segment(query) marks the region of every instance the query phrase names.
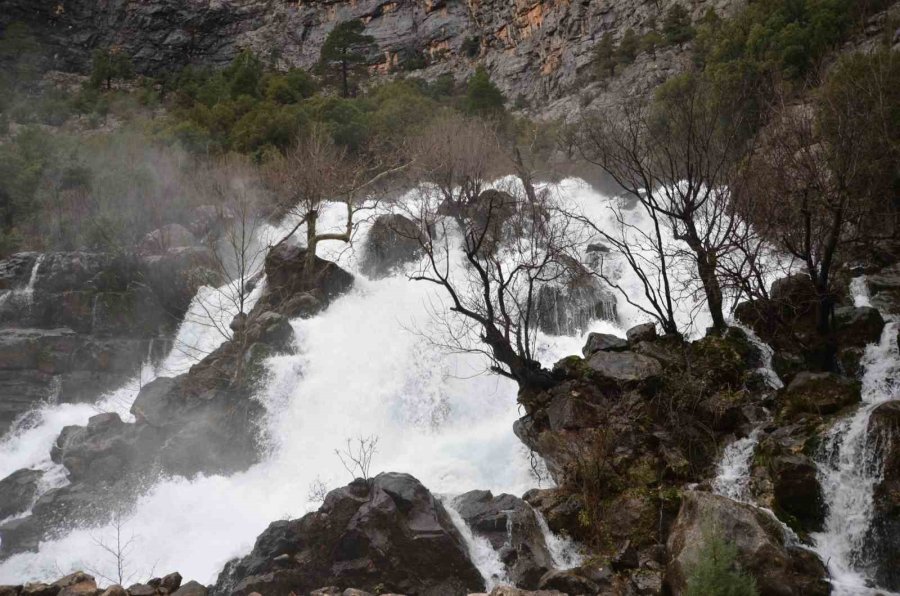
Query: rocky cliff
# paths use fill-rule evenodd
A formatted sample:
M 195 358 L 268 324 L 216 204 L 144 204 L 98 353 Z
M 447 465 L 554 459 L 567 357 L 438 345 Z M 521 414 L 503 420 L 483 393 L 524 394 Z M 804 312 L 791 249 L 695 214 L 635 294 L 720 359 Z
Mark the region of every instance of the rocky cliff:
M 629 27 L 641 34 L 660 21 L 673 0 L 304 0 L 292 1 L 256 0 L 64 0 L 36 3 L 26 0 L 8 0 L 0 19 L 0 25 L 20 19 L 36 30 L 49 48 L 53 67 L 64 70 L 86 70 L 93 50 L 114 45 L 130 56 L 139 70 L 154 73 L 189 64 L 222 66 L 246 47 L 284 67 L 296 66 L 307 68 L 315 63 L 326 35 L 338 23 L 350 19 L 361 19 L 380 50 L 370 58 L 372 70 L 381 74 L 419 70 L 416 74 L 430 79 L 446 72 L 461 80 L 479 63 L 484 63 L 510 100 L 554 98 L 574 94 L 585 81 L 595 43 L 608 31 L 619 39 Z M 746 0 L 693 0 L 688 7 L 696 19 L 711 7 L 724 16 L 735 12 Z M 653 66 L 644 65 L 635 71 L 646 72 L 647 86 L 680 60 L 677 50 L 656 55 Z

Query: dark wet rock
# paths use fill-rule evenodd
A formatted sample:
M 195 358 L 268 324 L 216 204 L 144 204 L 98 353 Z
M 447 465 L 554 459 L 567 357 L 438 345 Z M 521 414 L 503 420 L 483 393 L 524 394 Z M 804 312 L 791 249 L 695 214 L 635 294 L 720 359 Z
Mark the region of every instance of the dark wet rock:
M 205 285 L 218 286 L 224 281 L 222 273 L 215 256 L 207 247 L 192 246 L 171 248 L 164 253 L 144 256 L 140 264 L 143 282 L 152 288 L 162 307 L 168 313 L 184 313 L 200 287 Z
M 517 586 L 528 589 L 536 589 L 542 576 L 553 567 L 552 557 L 532 507 L 523 500 L 508 494 L 493 496 L 491 492 L 475 490 L 454 498 L 454 506 L 475 534 L 485 537 L 498 553 L 507 570 L 508 577 Z
M 117 584 L 108 587 L 102 592 L 100 596 L 129 596 L 125 588 Z
M 622 351 L 628 349 L 628 341 L 611 334 L 595 333 L 593 332 L 588 335 L 588 339 L 585 345 L 582 349 L 582 353 L 585 358 L 588 358 L 595 353 L 601 351 Z
M 835 308 L 833 317 L 836 338 L 839 348 L 863 348 L 869 344 L 879 342 L 885 323 L 883 318 L 878 310 L 872 307 L 843 306 Z
M 797 374 L 788 386 L 779 395 L 780 410 L 779 415 L 783 418 L 790 418 L 802 414 L 825 415 L 833 414 L 844 408 L 859 403 L 860 399 L 860 384 L 857 380 L 831 373 L 820 373 L 802 372 Z
M 773 483 L 773 492 L 776 513 L 788 517 L 792 527 L 801 532 L 811 532 L 820 530 L 824 523 L 826 510 L 821 488 L 818 479 L 816 466 L 810 457 L 800 454 L 785 454 L 774 458 L 770 464 Z
M 157 590 L 152 586 L 145 584 L 133 584 L 127 588 L 127 591 L 130 596 L 157 596 Z
M 539 590 L 549 590 L 558 591 L 567 594 L 596 594 L 600 592 L 601 586 L 592 580 L 586 577 L 574 570 L 550 570 L 540 579 L 539 586 Z
M 320 509 L 297 520 L 275 522 L 259 536 L 252 552 L 242 559 L 230 562 L 220 575 L 213 593 L 220 595 L 247 596 L 253 592 L 274 596 L 286 596 L 291 593 L 305 593 L 329 585 L 353 586 L 366 591 L 417 594 L 461 594 L 483 590 L 483 580 L 469 559 L 465 545 L 443 506 L 428 490 L 412 477 L 405 474 L 383 473 L 368 481 L 359 480 L 329 493 Z
M 265 260 L 265 270 L 267 278 L 267 291 L 257 304 L 254 310 L 270 310 L 290 317 L 314 314 L 309 312 L 309 299 L 300 303 L 295 300 L 297 295 L 309 295 L 315 300 L 317 308 L 323 308 L 334 299 L 348 291 L 353 285 L 353 276 L 333 263 L 317 257 L 314 271 L 310 274 L 305 267 L 306 249 L 295 242 L 286 241 L 270 249 Z
M 612 380 L 625 382 L 636 381 L 644 381 L 659 376 L 662 372 L 662 367 L 657 359 L 632 352 L 617 352 L 599 351 L 586 360 L 586 367 L 602 376 Z
M 132 405 L 130 411 L 139 422 L 145 422 L 151 426 L 160 427 L 165 425 L 171 418 L 171 412 L 174 408 L 178 384 L 178 380 L 168 377 L 158 377 L 142 387 Z
M 697 562 L 710 526 L 716 528 L 722 538 L 738 547 L 737 562 L 743 570 L 754 577 L 760 594 L 778 594 L 802 596 L 826 595 L 831 593 L 824 564 L 807 550 L 786 545 L 782 529 L 775 520 L 759 509 L 713 494 L 690 491 L 684 494 L 682 506 L 668 539 L 669 562 L 667 566 L 666 583 L 674 596 L 684 594 L 689 568 Z
M 256 314 L 248 319 L 245 330 L 247 341 L 251 343 L 260 342 L 267 345 L 273 352 L 287 353 L 292 351 L 295 336 L 287 316 L 271 311 L 267 311 Z
M 896 263 L 881 270 L 876 274 L 867 276 L 866 280 L 871 296 L 870 300 L 873 306 L 890 314 L 900 314 L 900 263 Z
M 873 411 L 869 423 L 867 438 L 869 445 L 881 462 L 883 472 L 881 481 L 874 487 L 874 515 L 866 542 L 865 556 L 873 563 L 875 579 L 878 585 L 892 591 L 900 590 L 900 400 L 893 400 L 880 405 Z
M 59 586 L 37 582 L 33 583 L 26 583 L 22 589 L 21 596 L 56 596 L 60 590 Z
M 423 232 L 415 222 L 399 214 L 377 216 L 366 237 L 363 247 L 363 255 L 360 266 L 362 272 L 369 277 L 378 279 L 387 276 L 390 272 L 398 267 L 417 259 L 420 250 Z
M 657 338 L 656 324 L 652 323 L 645 323 L 634 326 L 627 330 L 626 335 L 627 341 L 631 344 L 647 341 L 651 341 Z
M 36 496 L 39 482 L 43 476 L 43 472 L 39 470 L 21 469 L 0 480 L 0 520 L 25 512 L 30 507 Z

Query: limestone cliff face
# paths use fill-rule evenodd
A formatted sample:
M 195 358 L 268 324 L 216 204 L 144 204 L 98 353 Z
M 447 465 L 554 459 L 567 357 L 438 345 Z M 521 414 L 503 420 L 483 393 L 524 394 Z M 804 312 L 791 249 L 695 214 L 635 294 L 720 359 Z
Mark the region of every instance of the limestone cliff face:
M 618 38 L 630 27 L 641 34 L 677 0 L 92 0 L 57 0 L 49 3 L 30 0 L 5 0 L 0 23 L 22 20 L 32 26 L 52 49 L 54 67 L 62 69 L 86 69 L 93 48 L 117 46 L 130 55 L 139 70 L 150 73 L 188 64 L 225 65 L 241 48 L 249 48 L 283 66 L 309 67 L 317 60 L 322 42 L 336 24 L 347 19 L 360 18 L 379 46 L 379 53 L 371 57 L 373 71 L 384 73 L 403 71 L 414 62 L 427 64 L 418 74 L 429 79 L 447 71 L 462 80 L 478 63 L 484 63 L 509 98 L 542 99 L 572 95 L 584 81 L 583 71 L 590 61 L 593 45 L 609 30 Z M 679 0 L 698 18 L 710 6 L 723 15 L 732 13 L 747 0 Z

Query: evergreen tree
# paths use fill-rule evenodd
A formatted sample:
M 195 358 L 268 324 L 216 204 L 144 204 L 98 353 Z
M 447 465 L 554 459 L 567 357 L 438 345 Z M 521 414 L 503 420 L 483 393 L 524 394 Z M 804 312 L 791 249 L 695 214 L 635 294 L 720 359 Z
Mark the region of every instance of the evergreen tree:
M 687 10 L 681 5 L 675 4 L 667 12 L 663 24 L 663 33 L 667 41 L 672 44 L 679 44 L 688 41 L 693 38 L 695 32 L 691 24 L 690 16 Z
M 614 76 L 616 64 L 616 50 L 611 33 L 607 32 L 602 37 L 594 50 L 594 57 L 599 76 L 603 78 Z
M 93 55 L 91 78 L 90 81 L 93 88 L 100 88 L 105 82 L 106 89 L 110 90 L 114 79 L 128 80 L 133 77 L 133 67 L 130 58 L 117 48 L 96 49 Z
M 340 23 L 329 33 L 321 49 L 319 68 L 327 78 L 338 79 L 340 86 L 341 96 L 347 98 L 351 93 L 351 77 L 356 74 L 365 75 L 367 56 L 375 47 L 374 38 L 363 33 L 364 29 L 363 23 L 357 19 Z
M 758 596 L 755 580 L 737 568 L 737 547 L 724 539 L 718 531 L 707 529 L 703 533 L 702 544 L 697 562 L 689 569 L 685 596 Z
M 664 38 L 655 30 L 651 30 L 642 36 L 639 43 L 639 50 L 642 52 L 648 52 L 654 59 L 656 56 L 657 49 L 664 44 Z
M 618 61 L 622 64 L 631 64 L 635 59 L 638 52 L 639 40 L 634 30 L 630 28 L 625 32 L 617 50 Z
M 484 116 L 498 114 L 504 110 L 505 97 L 496 85 L 492 82 L 488 73 L 483 66 L 479 66 L 473 75 L 468 81 L 466 100 L 466 108 L 469 113 Z

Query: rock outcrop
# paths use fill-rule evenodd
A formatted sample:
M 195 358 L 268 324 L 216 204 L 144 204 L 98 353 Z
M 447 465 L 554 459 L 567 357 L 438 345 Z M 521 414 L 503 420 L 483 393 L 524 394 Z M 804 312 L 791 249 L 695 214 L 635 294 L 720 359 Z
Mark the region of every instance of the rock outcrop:
M 882 477 L 874 491 L 874 513 L 865 551 L 865 555 L 872 563 L 875 578 L 879 585 L 889 590 L 900 590 L 900 401 L 894 400 L 880 405 L 873 411 L 869 422 L 868 439 L 875 458 L 882 468 Z
M 248 596 L 254 592 L 271 596 L 308 593 L 324 586 L 334 586 L 340 589 L 353 588 L 370 592 L 434 595 L 450 595 L 481 591 L 484 586 L 483 579 L 470 560 L 463 540 L 441 502 L 413 477 L 406 474 L 383 473 L 370 480 L 359 479 L 347 486 L 330 492 L 319 510 L 296 520 L 274 522 L 257 540 L 252 552 L 244 558 L 230 562 L 221 573 L 213 592 L 217 595 Z
M 0 26 L 19 19 L 30 25 L 47 45 L 53 68 L 87 71 L 93 49 L 114 46 L 126 53 L 141 71 L 156 73 L 184 65 L 225 66 L 242 48 L 250 48 L 263 57 L 277 55 L 280 65 L 310 68 L 318 61 L 321 47 L 329 31 L 340 22 L 358 18 L 366 25 L 365 33 L 373 37 L 379 50 L 368 58 L 373 73 L 407 72 L 411 69 L 428 80 L 446 72 L 463 79 L 478 63 L 484 63 L 510 100 L 570 96 L 592 78 L 590 70 L 595 44 L 607 31 L 619 39 L 630 26 L 640 35 L 675 1 L 648 4 L 638 1 L 589 3 L 552 0 L 479 0 L 465 3 L 442 0 L 373 0 L 322 2 L 313 0 L 285 3 L 244 0 L 221 2 L 159 0 L 98 6 L 86 0 L 67 0 L 60 11 L 56 5 L 10 0 L 0 16 Z M 624 77 L 622 93 L 650 88 L 689 62 L 690 55 L 677 47 L 644 56 Z M 688 6 L 697 19 L 712 7 L 724 16 L 743 4 L 742 0 L 701 0 Z M 605 88 L 597 85 L 593 92 L 601 96 Z M 563 114 L 570 103 L 555 109 Z
M 176 329 L 199 285 L 220 281 L 214 258 L 208 249 L 194 246 L 175 248 L 144 255 L 117 255 L 102 253 L 70 252 L 41 254 L 22 253 L 0 262 L 0 308 L 0 434 L 4 434 L 18 417 L 45 399 L 66 403 L 92 401 L 105 391 L 115 388 L 136 373 L 147 359 L 158 358 L 167 352 L 172 332 Z
M 737 562 L 743 571 L 754 576 L 760 595 L 827 596 L 831 591 L 824 565 L 814 554 L 805 549 L 787 545 L 782 529 L 777 521 L 761 510 L 713 494 L 690 491 L 684 494 L 681 508 L 668 539 L 667 545 L 669 560 L 667 567 L 666 582 L 673 596 L 678 596 L 684 593 L 690 569 L 697 561 L 710 533 L 717 533 L 721 538 L 737 547 Z
M 423 232 L 415 222 L 399 214 L 378 216 L 375 220 L 365 239 L 360 267 L 363 273 L 372 278 L 379 278 L 387 276 L 392 270 L 402 265 L 416 260 L 420 251 Z
M 541 530 L 534 509 L 526 502 L 512 495 L 502 494 L 495 497 L 490 491 L 475 490 L 456 497 L 453 502 L 454 507 L 474 533 L 487 539 L 499 555 L 506 568 L 509 579 L 518 587 L 528 589 L 537 589 L 546 573 L 554 569 L 552 557 Z

